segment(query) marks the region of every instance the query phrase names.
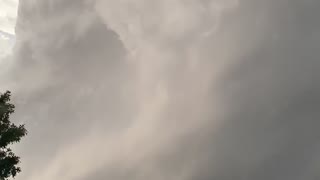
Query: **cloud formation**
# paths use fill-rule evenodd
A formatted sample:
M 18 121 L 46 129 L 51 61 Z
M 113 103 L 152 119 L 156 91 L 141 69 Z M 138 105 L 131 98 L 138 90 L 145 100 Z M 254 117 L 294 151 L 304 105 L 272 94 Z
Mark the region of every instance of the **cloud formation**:
M 14 27 L 17 16 L 17 12 L 18 0 L 2 0 L 0 3 L 1 10 L 0 13 L 0 30 L 1 30 L 7 33 L 14 34 Z
M 130 179 L 143 180 L 190 180 L 194 179 L 205 180 L 217 179 L 221 180 L 242 179 L 253 180 L 260 179 L 311 180 L 319 177 L 319 138 L 318 123 L 320 99 L 317 78 L 319 74 L 319 27 L 317 9 L 319 2 L 311 0 L 302 2 L 297 0 L 289 1 L 223 0 L 135 0 L 68 0 L 27 0 L 21 2 L 17 27 L 17 42 L 14 52 L 14 62 L 8 74 L 0 78 L 4 88 L 12 89 L 16 97 L 17 109 L 15 120 L 27 123 L 30 132 L 29 137 L 16 148 L 23 158 L 23 173 L 16 179 L 39 180 L 101 180 L 105 179 L 124 180 Z
M 3 68 L 9 64 L 3 59 L 10 59 L 10 57 L 9 57 L 12 52 L 11 51 L 15 41 L 14 33 L 14 28 L 17 16 L 17 12 L 18 2 L 17 0 L 2 0 L 0 3 L 0 72 L 3 72 L 7 69 Z

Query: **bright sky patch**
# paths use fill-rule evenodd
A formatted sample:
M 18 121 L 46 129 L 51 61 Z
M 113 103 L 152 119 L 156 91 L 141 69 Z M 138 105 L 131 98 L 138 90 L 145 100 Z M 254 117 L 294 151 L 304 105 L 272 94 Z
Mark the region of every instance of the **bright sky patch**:
M 1 0 L 0 3 L 0 62 L 3 57 L 4 57 L 11 53 L 12 48 L 14 44 L 15 35 L 15 27 L 17 16 L 17 12 L 19 0 Z

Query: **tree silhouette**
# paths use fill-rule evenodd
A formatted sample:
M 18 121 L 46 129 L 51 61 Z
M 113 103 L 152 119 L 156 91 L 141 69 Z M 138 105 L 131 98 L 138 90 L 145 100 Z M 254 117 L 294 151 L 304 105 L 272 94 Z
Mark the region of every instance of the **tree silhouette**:
M 24 125 L 16 125 L 9 120 L 10 114 L 13 114 L 15 106 L 10 103 L 10 99 L 11 95 L 10 91 L 8 91 L 3 94 L 0 94 L 0 180 L 6 180 L 11 177 L 14 177 L 22 170 L 17 166 L 20 162 L 20 157 L 16 156 L 8 146 L 21 140 L 21 138 L 27 134 L 27 130 L 26 130 Z

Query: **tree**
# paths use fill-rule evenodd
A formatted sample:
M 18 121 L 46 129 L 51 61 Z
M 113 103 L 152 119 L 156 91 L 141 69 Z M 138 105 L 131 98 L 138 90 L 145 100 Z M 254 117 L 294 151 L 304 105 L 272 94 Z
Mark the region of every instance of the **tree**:
M 23 137 L 27 134 L 27 130 L 26 130 L 24 125 L 16 125 L 9 120 L 10 115 L 14 112 L 15 106 L 10 103 L 10 99 L 11 95 L 10 91 L 8 91 L 3 94 L 0 94 L 0 180 L 6 180 L 11 177 L 14 177 L 22 170 L 17 166 L 20 162 L 20 157 L 16 156 L 8 146 L 12 144 L 20 141 L 22 137 Z

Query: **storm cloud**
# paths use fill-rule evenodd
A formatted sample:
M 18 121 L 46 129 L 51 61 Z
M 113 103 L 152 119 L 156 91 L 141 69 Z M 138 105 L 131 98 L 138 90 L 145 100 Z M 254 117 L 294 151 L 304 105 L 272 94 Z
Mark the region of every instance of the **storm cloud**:
M 318 83 L 320 60 L 320 26 L 318 9 L 320 2 L 313 0 L 175 0 L 134 0 L 25 0 L 20 2 L 16 30 L 16 43 L 8 72 L 0 77 L 1 88 L 12 90 L 17 109 L 13 120 L 25 123 L 30 133 L 24 141 L 16 147 L 17 153 L 21 155 L 23 172 L 16 178 L 30 180 L 102 180 L 106 179 L 121 180 L 214 180 L 232 180 L 236 179 L 257 180 L 311 180 L 319 178 L 320 156 L 320 120 L 320 87 Z

